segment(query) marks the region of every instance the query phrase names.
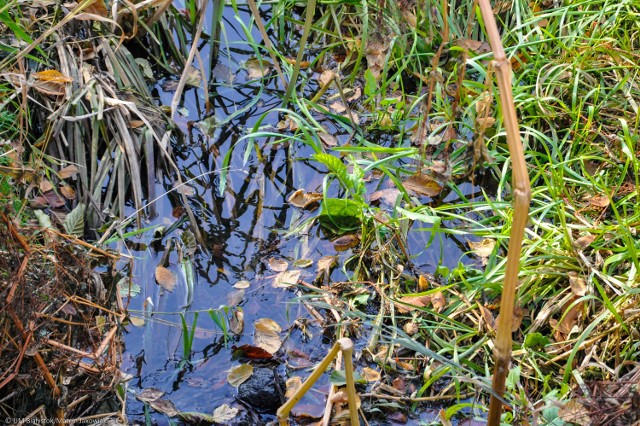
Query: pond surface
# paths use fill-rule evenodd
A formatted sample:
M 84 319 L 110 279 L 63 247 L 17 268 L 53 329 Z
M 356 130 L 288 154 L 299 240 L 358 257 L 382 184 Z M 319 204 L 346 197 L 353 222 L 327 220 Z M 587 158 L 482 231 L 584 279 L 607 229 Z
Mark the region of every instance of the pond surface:
M 261 150 L 262 160 L 243 138 L 264 114 L 271 111 L 260 125 L 275 131 L 282 118 L 274 109 L 279 107 L 282 93 L 275 76 L 266 87 L 249 79 L 241 64 L 255 55 L 238 27 L 232 8 L 226 8 L 224 16 L 231 57 L 222 48 L 217 71 L 224 78 L 209 85 L 213 110 L 210 115 L 223 124 L 213 135 L 205 135 L 193 124 L 206 118 L 202 90 L 191 88 L 185 92 L 183 106 L 189 113 L 175 120 L 184 134 L 184 143 L 173 148 L 180 167 L 194 193 L 188 197 L 206 243 L 194 255 L 196 279 L 192 304 L 183 308 L 188 297 L 176 252 L 172 251 L 168 257 L 168 268 L 179 278 L 175 290 L 167 293 L 155 281 L 155 269 L 165 254 L 164 243 L 188 229 L 188 223 L 183 223 L 159 244 L 150 244 L 153 237 L 150 232 L 133 241 L 144 243 L 135 250 L 121 246 L 116 248 L 132 256 L 132 261 L 123 266 L 140 288 L 140 294 L 125 300 L 132 315 L 141 317 L 147 300 L 153 303 L 153 320 L 140 327 L 127 326 L 122 370 L 134 377 L 129 383 L 127 414 L 131 422 L 144 422 L 147 417 L 157 424 L 169 424 L 168 417 L 151 410 L 133 396 L 145 388 L 159 388 L 178 410 L 210 413 L 222 404 L 239 407 L 236 389 L 227 382 L 227 371 L 241 362 L 234 358 L 234 347 L 253 343 L 253 323 L 260 318 L 270 318 L 280 325 L 285 336 L 282 351 L 302 354 L 305 362 L 272 364 L 284 380 L 294 370 L 302 376 L 325 355 L 333 342 L 302 304 L 296 302 L 296 289 L 273 288 L 276 273 L 269 268 L 268 259 L 283 259 L 291 264 L 298 259 L 312 260 L 314 266 L 302 270 L 301 281 L 313 282 L 316 275 L 315 263 L 325 255 L 339 255 L 338 265 L 343 265 L 353 252 L 336 252 L 332 242 L 314 225 L 292 236 L 286 234 L 293 229 L 304 228 L 305 221 L 317 215 L 317 211 L 300 210 L 286 200 L 297 189 L 321 192 L 325 169 L 309 159 L 314 151 L 304 144 L 273 144 L 273 139 L 259 138 L 254 141 Z M 414 224 L 408 240 L 415 271 L 432 274 L 439 264 L 451 268 L 474 261 L 465 255 L 465 241 L 454 236 L 437 238 L 426 248 L 431 235 L 419 224 Z M 242 308 L 245 324 L 243 332 L 227 341 L 208 313 L 212 309 L 235 305 Z M 174 191 L 155 202 L 158 215 L 145 225 L 171 226 L 181 202 Z M 317 416 L 323 412 L 330 381 L 325 376 L 301 404 L 301 411 Z M 189 328 L 193 325 L 196 311 L 198 315 L 189 363 L 183 361 L 183 335 L 180 313 L 184 315 Z M 339 145 L 350 137 L 327 118 L 321 121 L 328 132 L 337 136 Z M 228 167 L 226 191 L 220 196 L 220 181 L 224 158 L 233 149 Z M 170 105 L 173 92 L 163 90 L 161 80 L 156 88 L 161 104 Z M 334 282 L 348 280 L 347 272 L 337 266 L 329 278 Z M 158 185 L 157 194 L 165 193 L 174 183 L 167 180 Z M 421 421 L 431 421 L 438 413 L 434 410 L 420 414 Z M 241 280 L 251 284 L 242 292 L 233 286 Z M 305 333 L 293 325 L 297 319 L 307 324 Z M 473 196 L 474 186 L 462 184 L 461 189 Z M 238 19 L 249 23 L 250 15 L 247 9 Z M 259 422 L 272 421 L 273 415 L 260 415 Z M 454 203 L 457 196 L 452 192 L 444 201 Z M 206 64 L 208 52 L 206 45 L 201 52 Z M 380 144 L 391 144 L 390 140 L 381 139 Z M 254 38 L 260 40 L 259 32 L 255 29 Z M 377 183 L 373 180 L 368 185 L 373 189 Z M 235 117 L 234 112 L 247 108 Z

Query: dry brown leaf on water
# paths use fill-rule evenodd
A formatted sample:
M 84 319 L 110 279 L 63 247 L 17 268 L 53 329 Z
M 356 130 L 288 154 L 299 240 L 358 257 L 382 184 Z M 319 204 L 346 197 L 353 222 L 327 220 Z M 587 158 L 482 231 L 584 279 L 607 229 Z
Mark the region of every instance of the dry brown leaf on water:
M 324 70 L 321 74 L 318 79 L 318 81 L 322 87 L 326 86 L 333 81 L 333 80 L 336 76 L 335 72 L 331 70 Z
M 212 419 L 214 423 L 221 424 L 226 424 L 235 418 L 239 411 L 237 408 L 224 404 L 214 410 Z
M 396 305 L 396 309 L 401 313 L 407 313 L 421 307 L 426 307 L 431 301 L 431 295 L 425 295 L 423 296 L 405 296 L 399 299 Z
M 194 187 L 185 184 L 181 184 L 176 181 L 173 185 L 174 189 L 180 194 L 190 197 L 194 196 L 196 193 L 196 191 Z
M 244 327 L 244 314 L 241 308 L 236 308 L 238 309 L 234 310 L 230 319 L 230 325 L 229 327 L 231 332 L 236 335 L 241 335 L 243 331 Z
M 341 236 L 333 241 L 334 249 L 339 252 L 348 250 L 357 246 L 360 242 L 359 237 L 355 234 L 349 234 Z
M 416 195 L 419 195 L 431 197 L 438 195 L 442 191 L 443 187 L 437 182 L 427 175 L 418 172 L 402 182 L 406 190 Z
M 577 272 L 572 271 L 568 273 L 570 286 L 571 290 L 573 294 L 579 297 L 586 295 L 587 291 L 587 286 L 585 280 L 579 276 Z
M 325 148 L 330 148 L 334 147 L 338 145 L 338 141 L 337 137 L 334 136 L 324 132 L 319 132 L 318 135 L 322 143 Z
M 174 417 L 178 415 L 179 411 L 176 409 L 174 404 L 170 400 L 162 399 L 157 399 L 149 402 L 149 406 L 160 413 L 164 414 L 169 417 Z
M 275 272 L 282 272 L 287 270 L 289 265 L 288 262 L 282 259 L 278 259 L 273 257 L 268 259 L 268 264 L 270 269 Z
M 161 265 L 157 265 L 155 272 L 155 277 L 157 282 L 161 287 L 170 292 L 174 290 L 177 280 L 176 275 L 172 271 Z
M 324 256 L 318 260 L 317 265 L 317 269 L 318 275 L 329 275 L 333 266 L 337 265 L 338 257 L 336 256 Z
M 284 271 L 278 274 L 274 279 L 273 283 L 273 287 L 278 288 L 287 288 L 293 285 L 297 284 L 301 274 L 301 270 L 293 270 L 289 271 Z
M 439 313 L 443 310 L 446 305 L 446 299 L 444 295 L 441 291 L 437 291 L 431 295 L 431 303 L 435 311 Z
M 587 234 L 578 238 L 574 241 L 574 245 L 577 249 L 582 250 L 586 249 L 589 245 L 595 241 L 595 236 L 589 233 L 587 233 Z
M 605 208 L 609 206 L 610 204 L 610 199 L 606 196 L 595 196 L 590 199 L 589 198 L 589 202 L 592 206 L 600 208 Z
M 246 280 L 242 280 L 237 282 L 233 285 L 234 288 L 239 289 L 245 289 L 250 287 L 250 282 Z
M 227 301 L 227 306 L 232 307 L 239 305 L 243 300 L 245 295 L 245 293 L 244 289 L 237 289 L 228 293 L 226 297 Z
M 258 79 L 268 75 L 272 68 L 273 68 L 273 64 L 268 61 L 263 59 L 251 58 L 245 62 L 244 66 L 250 79 Z
M 274 355 L 280 348 L 282 344 L 279 334 L 282 330 L 280 326 L 274 321 L 268 318 L 260 318 L 254 322 L 254 345 Z
M 301 387 L 302 383 L 302 379 L 298 376 L 293 376 L 286 380 L 286 386 L 285 397 L 287 400 L 293 397 L 300 387 Z
M 338 114 L 340 114 L 347 111 L 347 108 L 343 102 L 339 100 L 333 102 L 329 105 L 332 111 Z
M 298 189 L 288 197 L 287 201 L 292 205 L 298 208 L 304 209 L 314 205 L 321 201 L 323 197 L 322 193 L 314 192 L 307 192 L 302 189 Z
M 227 375 L 227 381 L 232 387 L 237 387 L 244 382 L 250 378 L 253 373 L 253 366 L 249 364 L 241 364 L 231 368 Z
M 307 61 L 301 61 L 300 64 L 300 69 L 304 69 L 308 68 L 311 64 L 311 62 Z M 286 58 L 285 60 L 290 64 L 295 66 L 297 64 L 297 60 L 294 58 Z
M 486 42 L 476 40 L 468 39 L 459 39 L 454 42 L 454 45 L 474 52 L 480 54 L 486 53 L 491 51 L 490 45 Z
M 558 417 L 564 421 L 582 426 L 590 426 L 592 423 L 591 419 L 591 415 L 588 409 L 580 402 L 576 399 L 571 399 L 564 404 L 558 411 Z
M 156 388 L 147 388 L 144 389 L 136 395 L 136 399 L 137 399 L 144 403 L 148 403 L 156 400 L 162 397 L 166 393 Z
M 57 174 L 59 178 L 63 180 L 76 175 L 79 173 L 78 167 L 74 165 L 70 165 L 61 169 Z
M 364 367 L 362 371 L 363 371 L 363 376 L 367 382 L 375 382 L 380 380 L 381 378 L 381 373 L 377 370 L 368 367 Z
M 370 202 L 381 201 L 387 205 L 393 206 L 396 202 L 401 191 L 396 188 L 388 188 L 373 192 L 370 197 Z

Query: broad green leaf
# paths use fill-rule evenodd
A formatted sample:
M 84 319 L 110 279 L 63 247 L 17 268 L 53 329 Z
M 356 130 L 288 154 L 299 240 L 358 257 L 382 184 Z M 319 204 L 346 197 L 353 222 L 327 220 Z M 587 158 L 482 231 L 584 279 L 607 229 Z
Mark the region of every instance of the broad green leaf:
M 84 203 L 80 203 L 67 215 L 64 221 L 63 225 L 65 230 L 68 234 L 73 235 L 80 237 L 84 235 L 84 231 L 85 219 L 84 221 L 86 207 Z

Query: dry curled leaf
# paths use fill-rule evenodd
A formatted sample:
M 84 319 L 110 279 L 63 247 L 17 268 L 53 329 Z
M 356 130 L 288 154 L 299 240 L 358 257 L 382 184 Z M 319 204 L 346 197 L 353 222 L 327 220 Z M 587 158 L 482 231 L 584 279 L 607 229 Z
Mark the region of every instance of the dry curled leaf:
M 79 171 L 76 165 L 70 165 L 61 169 L 57 174 L 60 179 L 67 179 L 67 178 L 75 176 Z
M 158 284 L 166 290 L 170 292 L 174 290 L 177 280 L 176 275 L 172 271 L 161 265 L 157 265 L 155 272 L 155 277 Z
M 73 79 L 67 76 L 56 70 L 46 70 L 33 74 L 33 76 L 36 80 L 52 82 L 59 83 L 69 83 L 73 81 Z
M 422 296 L 406 296 L 399 299 L 396 305 L 396 309 L 401 313 L 407 313 L 421 307 L 425 307 L 430 303 L 431 299 L 431 295 L 426 295 Z
M 249 364 L 240 364 L 240 365 L 232 367 L 229 371 L 227 375 L 227 381 L 232 387 L 237 387 L 244 382 L 250 378 L 253 373 L 253 367 Z
M 407 191 L 414 193 L 416 195 L 421 195 L 431 197 L 438 195 L 443 189 L 441 185 L 437 182 L 427 175 L 420 173 L 416 173 L 407 179 L 403 181 L 403 185 Z
M 347 234 L 349 235 L 344 235 L 340 237 L 333 241 L 334 249 L 337 251 L 345 251 L 355 247 L 359 244 L 360 240 L 356 234 Z
M 431 302 L 433 307 L 436 312 L 441 312 L 444 308 L 446 305 L 446 300 L 444 295 L 441 291 L 437 291 L 431 295 Z
M 586 249 L 589 245 L 595 241 L 595 236 L 591 234 L 587 233 L 586 235 L 580 237 L 574 241 L 574 244 L 577 249 L 582 250 Z
M 286 288 L 297 284 L 298 281 L 301 274 L 301 270 L 292 270 L 290 271 L 284 271 L 280 273 L 274 278 L 273 287 L 278 288 Z
M 287 200 L 290 204 L 298 208 L 305 209 L 312 206 L 317 204 L 318 202 L 322 200 L 323 196 L 321 193 L 313 192 L 306 192 L 302 189 L 299 189 L 292 193 Z
M 587 286 L 585 280 L 578 275 L 578 273 L 572 271 L 568 273 L 571 291 L 577 296 L 580 297 L 584 296 L 587 292 Z

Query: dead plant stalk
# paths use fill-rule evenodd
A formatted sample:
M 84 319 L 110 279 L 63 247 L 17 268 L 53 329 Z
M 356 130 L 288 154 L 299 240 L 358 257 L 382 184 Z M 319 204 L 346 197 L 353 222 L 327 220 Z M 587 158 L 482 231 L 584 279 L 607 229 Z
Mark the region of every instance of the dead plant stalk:
M 505 382 L 508 373 L 512 348 L 512 323 L 516 289 L 518 282 L 519 264 L 523 238 L 528 216 L 531 193 L 530 184 L 523 152 L 518 123 L 511 86 L 511 66 L 504 51 L 491 6 L 488 0 L 479 0 L 479 6 L 492 50 L 494 54 L 493 66 L 496 74 L 509 150 L 512 161 L 512 181 L 514 200 L 513 218 L 508 248 L 505 276 L 502 293 L 495 345 L 495 363 L 492 387 L 494 392 L 491 396 L 488 418 L 488 426 L 499 426 L 503 402 L 499 399 L 504 394 Z

